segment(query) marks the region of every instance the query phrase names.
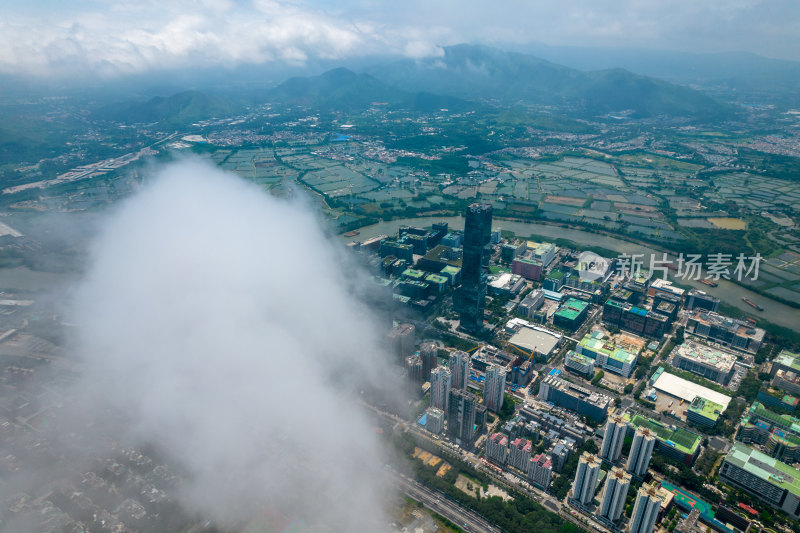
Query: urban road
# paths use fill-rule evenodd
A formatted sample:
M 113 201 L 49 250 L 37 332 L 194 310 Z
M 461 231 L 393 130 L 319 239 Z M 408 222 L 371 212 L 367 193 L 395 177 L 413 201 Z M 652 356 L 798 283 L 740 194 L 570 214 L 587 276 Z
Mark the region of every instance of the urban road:
M 454 454 L 473 467 L 487 475 L 502 487 L 511 488 L 520 492 L 543 505 L 547 509 L 586 531 L 609 531 L 604 526 L 590 517 L 577 512 L 562 502 L 508 472 L 501 474 L 484 464 L 479 457 L 472 453 L 464 450 L 454 444 L 445 441 L 433 439 L 430 435 L 397 415 L 382 410 L 372 405 L 364 403 L 365 406 L 379 415 L 395 422 L 395 427 L 401 426 L 405 431 L 409 431 L 422 438 L 446 452 Z M 443 497 L 437 493 L 432 491 L 440 501 L 444 501 Z M 452 520 L 463 528 L 463 521 Z M 451 502 L 458 509 L 463 508 Z M 495 525 L 493 531 L 500 531 Z M 482 519 L 485 523 L 490 524 L 486 520 Z
M 501 533 L 502 530 L 494 526 L 484 518 L 448 499 L 444 496 L 401 474 L 395 473 L 396 477 L 406 495 L 420 502 L 433 511 L 446 518 L 464 530 L 473 533 Z

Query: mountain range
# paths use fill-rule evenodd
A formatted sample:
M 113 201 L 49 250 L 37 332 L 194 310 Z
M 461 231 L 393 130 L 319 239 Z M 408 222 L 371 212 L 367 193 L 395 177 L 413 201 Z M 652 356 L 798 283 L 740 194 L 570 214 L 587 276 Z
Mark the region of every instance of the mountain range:
M 216 116 L 222 116 L 234 114 L 238 107 L 232 100 L 218 96 L 210 96 L 202 92 L 189 89 L 167 97 L 158 96 L 145 101 L 130 101 L 105 105 L 95 111 L 95 117 L 110 121 L 128 123 L 156 123 L 166 126 L 176 126 L 190 123 Z
M 469 105 L 461 99 L 446 95 L 434 94 L 424 89 L 408 91 L 391 84 L 387 84 L 366 73 L 357 73 L 345 68 L 336 68 L 317 76 L 307 77 L 293 77 L 274 88 L 266 92 L 265 96 L 270 100 L 292 105 L 303 105 L 331 110 L 354 111 L 364 109 L 376 103 L 422 111 L 431 111 L 445 107 L 450 109 L 461 108 Z
M 745 52 L 698 53 L 669 51 L 613 48 L 556 47 L 539 44 L 529 44 L 518 47 L 516 51 L 530 54 L 580 70 L 594 70 L 612 68 L 624 68 L 639 74 L 658 78 L 673 83 L 691 85 L 736 100 L 769 100 L 773 103 L 794 106 L 800 105 L 800 62 L 781 59 L 768 58 Z
M 475 45 L 458 45 L 444 48 L 443 56 L 419 61 L 405 59 L 372 67 L 368 72 L 381 81 L 412 91 L 423 88 L 434 93 L 447 94 L 470 100 L 493 99 L 508 103 L 521 103 L 548 106 L 559 106 L 580 114 L 597 115 L 625 111 L 638 118 L 662 115 L 712 118 L 731 112 L 732 108 L 696 90 L 640 75 L 619 68 L 585 72 L 549 62 L 534 56 Z
M 432 111 L 442 108 L 457 110 L 496 104 L 537 106 L 555 108 L 568 116 L 586 118 L 619 113 L 635 118 L 645 118 L 658 116 L 685 117 L 702 121 L 723 118 L 735 112 L 735 108 L 692 88 L 637 74 L 618 68 L 593 71 L 581 71 L 525 54 L 476 45 L 458 45 L 444 48 L 443 56 L 421 60 L 404 59 L 383 61 L 361 72 L 339 67 L 315 76 L 297 76 L 248 96 L 251 102 L 266 101 L 283 104 L 308 106 L 325 111 L 360 111 L 378 102 L 393 108 Z M 244 104 L 230 97 L 211 96 L 195 91 L 185 91 L 169 97 L 158 97 L 142 102 L 129 102 L 104 106 L 96 115 L 112 121 L 176 124 L 189 122 L 233 112 Z

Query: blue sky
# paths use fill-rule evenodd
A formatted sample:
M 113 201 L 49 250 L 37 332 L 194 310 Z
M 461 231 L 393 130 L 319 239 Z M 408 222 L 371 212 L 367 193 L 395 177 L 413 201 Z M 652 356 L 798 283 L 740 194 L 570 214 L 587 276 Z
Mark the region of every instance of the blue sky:
M 420 58 L 441 53 L 441 46 L 465 42 L 499 44 L 537 42 L 554 45 L 626 47 L 705 52 L 746 51 L 770 57 L 800 60 L 800 3 L 796 0 L 493 0 L 394 0 L 284 1 L 262 0 L 103 0 L 67 2 L 35 0 L 0 3 L 0 72 L 45 76 L 79 72 L 111 76 L 157 69 L 202 66 L 274 63 L 301 64 L 313 58 L 331 59 L 388 53 Z

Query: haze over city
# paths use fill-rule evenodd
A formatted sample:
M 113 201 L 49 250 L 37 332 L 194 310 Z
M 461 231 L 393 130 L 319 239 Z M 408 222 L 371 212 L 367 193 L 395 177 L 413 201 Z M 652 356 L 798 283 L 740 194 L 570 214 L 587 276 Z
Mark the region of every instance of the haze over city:
M 788 1 L 551 2 L 187 1 L 36 1 L 0 7 L 0 533 L 295 533 L 299 532 L 476 533 L 792 533 L 800 518 L 800 4 Z

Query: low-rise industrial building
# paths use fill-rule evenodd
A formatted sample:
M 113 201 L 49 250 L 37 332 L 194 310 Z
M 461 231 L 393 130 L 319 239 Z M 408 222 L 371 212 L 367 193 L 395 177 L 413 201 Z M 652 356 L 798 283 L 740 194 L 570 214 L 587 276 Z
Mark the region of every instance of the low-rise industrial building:
M 655 278 L 650 284 L 647 291 L 647 296 L 654 297 L 660 294 L 664 294 L 677 297 L 681 302 L 685 294 L 685 290 L 673 285 L 672 281 L 662 278 Z
M 751 406 L 741 421 L 735 438 L 745 443 L 756 443 L 763 446 L 767 454 L 789 464 L 800 461 L 800 419 L 786 414 L 780 414 L 770 411 L 763 405 L 756 401 Z
M 409 244 L 400 243 L 396 241 L 384 240 L 380 242 L 380 254 L 381 258 L 391 255 L 397 258 L 406 260 L 409 264 L 413 262 L 413 256 L 414 252 L 413 247 Z
M 444 276 L 448 278 L 451 286 L 455 286 L 461 284 L 461 270 L 458 266 L 448 265 L 440 270 L 440 275 Z
M 440 242 L 441 245 L 443 245 L 454 248 L 460 248 L 463 244 L 463 239 L 464 237 L 463 232 L 458 231 L 454 232 L 449 232 L 444 236 Z
M 774 375 L 771 382 L 772 386 L 784 391 L 795 394 L 800 394 L 800 374 L 794 371 L 781 370 L 779 369 Z
M 793 411 L 797 408 L 799 402 L 798 398 L 774 389 L 762 389 L 757 394 L 756 399 L 769 407 L 775 409 Z
M 717 312 L 720 304 L 720 299 L 706 293 L 697 289 L 691 289 L 688 294 L 685 305 L 685 309 L 688 310 L 700 309 L 708 311 Z
M 630 433 L 634 432 L 636 428 L 646 428 L 656 435 L 656 451 L 681 461 L 685 464 L 690 466 L 697 457 L 702 439 L 699 435 L 680 427 L 668 426 L 637 414 L 631 420 Z
M 597 328 L 583 337 L 575 349 L 578 353 L 594 359 L 598 367 L 608 370 L 627 378 L 631 376 L 635 367 L 639 352 L 635 352 L 618 345 L 610 339 L 606 333 Z
M 800 375 L 800 354 L 797 354 L 784 349 L 778 355 L 772 362 L 771 375 L 774 377 L 779 370 L 783 370 L 785 372 L 793 372 Z
M 688 371 L 726 386 L 735 372 L 736 355 L 728 351 L 713 347 L 691 340 L 687 340 L 682 344 L 675 347 L 672 353 L 672 364 L 677 368 Z
M 556 405 L 575 411 L 579 414 L 585 415 L 597 421 L 603 421 L 606 417 L 611 398 L 601 393 L 593 392 L 555 376 L 548 376 L 541 382 L 538 396 L 540 400 L 551 402 Z
M 595 360 L 589 356 L 581 354 L 570 349 L 565 356 L 565 368 L 588 377 L 593 376 L 594 370 Z
M 436 274 L 429 274 L 423 279 L 429 286 L 429 293 L 433 295 L 441 295 L 446 291 L 450 284 L 449 279 L 444 276 Z
M 765 331 L 754 326 L 749 322 L 720 315 L 716 313 L 702 310 L 689 311 L 686 326 L 686 332 L 705 339 L 739 350 L 755 354 L 760 348 L 763 342 Z
M 654 375 L 659 374 L 651 386 L 658 391 L 668 395 L 690 403 L 697 397 L 700 397 L 718 404 L 722 406 L 721 413 L 727 408 L 731 401 L 731 397 L 693 382 L 687 380 L 662 370 L 660 366 Z
M 553 243 L 528 241 L 526 245 L 527 249 L 525 253 L 528 257 L 535 259 L 541 262 L 546 269 L 555 259 L 558 249 Z
M 510 298 L 518 295 L 525 286 L 525 280 L 521 276 L 507 272 L 494 276 L 490 276 L 487 288 L 487 290 L 490 295 Z
M 559 334 L 543 328 L 532 326 L 522 326 L 517 331 L 509 340 L 509 345 L 524 355 L 537 355 L 543 357 L 549 357 L 555 348 L 560 345 L 563 337 Z
M 698 396 L 691 403 L 687 411 L 687 421 L 706 427 L 713 427 L 717 422 L 721 414 L 723 409 L 722 405 Z
M 533 317 L 535 312 L 541 307 L 544 301 L 544 292 L 540 289 L 535 289 L 528 293 L 520 303 L 517 308 L 517 313 L 529 318 Z
M 504 263 L 509 264 L 516 258 L 522 256 L 526 249 L 525 241 L 518 239 L 511 240 L 500 245 L 501 259 Z
M 719 475 L 720 479 L 730 484 L 743 489 L 775 508 L 783 511 L 795 519 L 800 518 L 800 475 L 796 469 L 765 454 L 739 443 L 735 443 L 726 456 L 720 468 Z
M 434 247 L 425 254 L 417 263 L 417 268 L 433 273 L 440 273 L 445 267 L 450 266 L 461 269 L 462 265 L 462 257 L 463 253 L 461 249 L 454 248 L 440 244 Z
M 512 263 L 512 273 L 520 276 L 528 280 L 537 281 L 540 279 L 543 268 L 543 264 L 539 260 L 527 258 L 528 257 L 516 257 Z
M 560 291 L 563 286 L 566 277 L 566 273 L 562 270 L 557 269 L 553 269 L 546 277 L 543 283 L 543 289 L 546 291 L 556 292 Z
M 603 307 L 602 318 L 603 322 L 611 326 L 650 338 L 659 339 L 667 332 L 672 323 L 670 316 L 659 312 L 655 312 L 645 307 L 633 305 L 626 299 L 631 295 L 630 291 L 618 291 L 607 300 Z
M 573 331 L 579 328 L 586 318 L 590 307 L 590 303 L 574 298 L 569 298 L 566 302 L 562 303 L 558 310 L 553 314 L 553 324 L 558 327 Z
M 568 288 L 587 296 L 592 302 L 597 303 L 601 302 L 608 291 L 608 285 L 596 280 L 588 280 L 581 277 L 579 273 L 572 271 L 565 275 L 563 279 L 563 287 Z

